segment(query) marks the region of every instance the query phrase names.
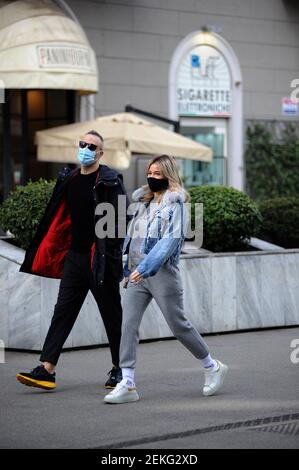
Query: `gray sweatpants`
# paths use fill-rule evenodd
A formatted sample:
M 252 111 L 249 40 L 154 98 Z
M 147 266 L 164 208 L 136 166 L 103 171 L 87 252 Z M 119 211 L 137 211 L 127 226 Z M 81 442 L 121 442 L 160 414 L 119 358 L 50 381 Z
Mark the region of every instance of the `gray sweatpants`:
M 174 336 L 198 359 L 203 359 L 210 353 L 207 345 L 199 333 L 185 316 L 183 304 L 183 288 L 179 268 L 174 265 L 165 265 L 160 268 L 157 274 L 151 277 L 144 279 L 140 283 L 135 284 L 130 281 L 124 294 L 123 307 L 122 334 L 120 348 L 120 367 L 135 368 L 136 362 L 136 351 L 139 338 L 139 327 L 145 310 L 152 298 L 155 299 L 167 322 Z

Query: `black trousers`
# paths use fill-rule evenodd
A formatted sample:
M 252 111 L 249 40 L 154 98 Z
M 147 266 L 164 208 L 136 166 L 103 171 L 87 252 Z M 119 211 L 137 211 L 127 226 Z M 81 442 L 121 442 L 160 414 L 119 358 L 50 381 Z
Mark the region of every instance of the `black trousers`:
M 101 314 L 106 331 L 109 343 L 112 358 L 112 362 L 115 366 L 119 366 L 119 350 L 121 335 L 122 312 L 119 282 L 111 278 L 106 280 L 103 286 L 96 286 L 93 279 L 92 272 L 90 268 L 90 253 L 80 253 L 69 251 L 65 259 L 63 275 L 60 284 L 57 302 L 55 306 L 51 323 L 45 340 L 40 358 L 42 362 L 49 362 L 56 365 L 58 361 L 62 348 L 68 336 L 72 329 L 89 290 L 90 289 L 96 301 Z

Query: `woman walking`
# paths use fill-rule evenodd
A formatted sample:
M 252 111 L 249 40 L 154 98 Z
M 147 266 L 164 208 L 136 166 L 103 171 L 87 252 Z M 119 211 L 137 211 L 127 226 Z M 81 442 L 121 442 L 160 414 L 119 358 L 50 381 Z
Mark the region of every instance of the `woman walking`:
M 154 298 L 174 335 L 203 365 L 205 377 L 205 381 L 202 393 L 206 396 L 214 395 L 220 388 L 228 369 L 226 365 L 217 360 L 212 358 L 207 345 L 199 333 L 185 316 L 183 306 L 183 289 L 178 264 L 188 223 L 187 211 L 184 204 L 187 200 L 188 196 L 182 185 L 175 158 L 165 155 L 153 158 L 149 164 L 147 174 L 147 185 L 136 190 L 133 194 L 133 200 L 138 201 L 136 213 L 130 223 L 123 250 L 127 257 L 127 261 L 125 265 L 125 281 L 127 289 L 124 295 L 122 333 L 120 348 L 120 363 L 123 379 L 103 400 L 107 403 L 120 404 L 139 400 L 135 384 L 136 351 L 139 338 L 139 327 L 144 313 L 150 301 Z

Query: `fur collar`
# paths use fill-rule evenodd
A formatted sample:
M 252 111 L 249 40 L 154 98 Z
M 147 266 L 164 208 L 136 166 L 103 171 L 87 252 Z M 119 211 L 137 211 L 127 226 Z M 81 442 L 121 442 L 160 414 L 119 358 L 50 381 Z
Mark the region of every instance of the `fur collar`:
M 174 191 L 166 190 L 162 198 L 161 202 L 161 206 L 166 206 L 179 201 L 184 202 L 185 202 L 186 198 L 184 191 L 180 190 L 178 191 Z M 134 191 L 132 195 L 132 200 L 141 202 L 140 201 L 143 196 L 148 193 L 148 190 L 143 187 L 140 187 Z

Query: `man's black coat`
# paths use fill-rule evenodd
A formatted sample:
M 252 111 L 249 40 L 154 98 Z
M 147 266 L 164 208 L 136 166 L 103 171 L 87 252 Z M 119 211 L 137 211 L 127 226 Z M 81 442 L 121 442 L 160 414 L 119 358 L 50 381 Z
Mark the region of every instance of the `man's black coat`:
M 72 238 L 71 231 L 71 221 L 70 212 L 66 202 L 66 191 L 69 181 L 80 172 L 80 167 L 73 170 L 66 167 L 59 173 L 53 192 L 38 228 L 29 247 L 26 252 L 24 261 L 20 268 L 20 271 L 50 278 L 62 278 L 65 257 L 70 248 Z M 122 255 L 123 233 L 119 233 L 119 220 L 122 224 L 122 228 L 127 226 L 128 218 L 125 210 L 118 214 L 118 195 L 125 195 L 126 200 L 125 208 L 129 205 L 122 179 L 122 175 L 105 165 L 99 165 L 93 190 L 95 210 L 98 203 L 111 203 L 115 211 L 115 221 L 116 231 L 115 236 L 95 237 L 90 254 L 90 265 L 96 285 L 102 285 L 108 277 L 120 281 L 123 277 Z M 95 215 L 95 225 L 105 214 Z

